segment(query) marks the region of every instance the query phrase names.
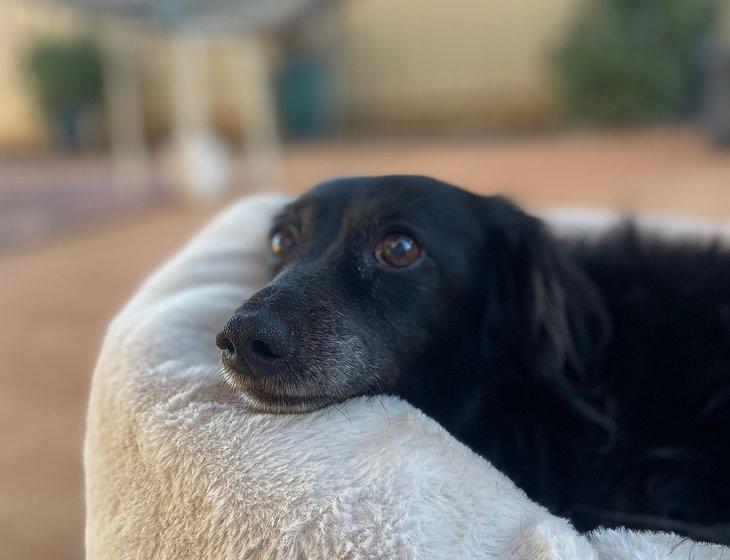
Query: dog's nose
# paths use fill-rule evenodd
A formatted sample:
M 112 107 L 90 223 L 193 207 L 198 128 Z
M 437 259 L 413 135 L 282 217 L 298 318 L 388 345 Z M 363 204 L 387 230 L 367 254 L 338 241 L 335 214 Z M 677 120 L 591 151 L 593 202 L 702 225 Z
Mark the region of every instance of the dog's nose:
M 265 308 L 236 313 L 217 336 L 216 343 L 227 355 L 229 362 L 239 373 L 257 378 L 274 375 L 282 372 L 282 360 L 292 353 L 294 339 L 292 331 L 275 310 Z

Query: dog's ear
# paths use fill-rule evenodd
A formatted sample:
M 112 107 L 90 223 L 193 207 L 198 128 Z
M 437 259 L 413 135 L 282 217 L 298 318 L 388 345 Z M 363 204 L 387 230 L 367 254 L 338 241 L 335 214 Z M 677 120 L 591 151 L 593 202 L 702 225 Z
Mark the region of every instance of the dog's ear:
M 589 387 L 609 334 L 608 316 L 598 290 L 550 234 L 541 220 L 527 214 L 502 197 L 488 197 L 483 200 L 482 218 L 486 237 L 486 298 L 482 331 L 483 355 L 498 370 L 521 362 L 524 371 L 535 372 L 546 383 L 568 392 L 578 386 Z

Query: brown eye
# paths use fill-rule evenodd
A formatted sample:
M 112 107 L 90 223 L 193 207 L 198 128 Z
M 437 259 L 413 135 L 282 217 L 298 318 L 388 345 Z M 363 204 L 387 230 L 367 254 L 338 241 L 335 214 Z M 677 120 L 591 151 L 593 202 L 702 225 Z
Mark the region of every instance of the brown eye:
M 298 232 L 293 226 L 287 225 L 279 228 L 272 234 L 270 241 L 270 252 L 274 259 L 278 261 L 284 260 L 296 247 L 298 243 Z
M 374 253 L 379 262 L 390 267 L 401 268 L 409 266 L 416 262 L 421 254 L 421 248 L 413 238 L 404 234 L 390 234 L 381 240 L 375 248 Z

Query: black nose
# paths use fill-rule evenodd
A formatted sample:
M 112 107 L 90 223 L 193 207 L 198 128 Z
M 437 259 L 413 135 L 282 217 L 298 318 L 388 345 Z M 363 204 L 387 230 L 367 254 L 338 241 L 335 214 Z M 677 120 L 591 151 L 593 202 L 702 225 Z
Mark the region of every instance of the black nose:
M 237 312 L 216 337 L 217 346 L 224 351 L 224 360 L 238 372 L 256 378 L 265 377 L 281 373 L 284 359 L 292 353 L 294 340 L 292 331 L 276 311 L 265 307 Z

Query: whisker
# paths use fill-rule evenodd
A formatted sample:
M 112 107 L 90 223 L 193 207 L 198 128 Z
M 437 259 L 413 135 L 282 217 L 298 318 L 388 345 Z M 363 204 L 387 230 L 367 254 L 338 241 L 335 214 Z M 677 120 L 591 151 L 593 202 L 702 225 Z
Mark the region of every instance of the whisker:
M 351 423 L 352 423 L 349 417 L 343 413 L 343 412 L 333 401 L 332 405 L 341 415 Z

